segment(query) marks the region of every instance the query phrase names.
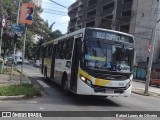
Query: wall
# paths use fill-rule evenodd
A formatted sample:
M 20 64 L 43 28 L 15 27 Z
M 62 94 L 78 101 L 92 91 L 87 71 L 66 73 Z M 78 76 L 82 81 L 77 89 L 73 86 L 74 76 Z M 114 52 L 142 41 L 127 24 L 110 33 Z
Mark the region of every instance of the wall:
M 136 62 L 145 62 L 147 61 L 147 57 L 149 57 L 148 46 L 149 42 L 150 44 L 153 37 L 153 27 L 156 15 L 157 15 L 157 0 L 138 0 L 137 7 L 138 5 L 136 16 L 135 18 L 133 16 L 132 21 L 134 21 L 134 19 L 136 19 L 136 24 L 134 28 L 132 28 L 130 33 L 132 33 L 135 37 L 135 45 L 136 53 Z M 159 35 L 157 35 L 157 39 L 155 49 L 153 61 L 157 63 L 159 51 L 159 45 L 160 39 Z M 135 4 L 133 5 L 136 5 L 136 2 L 134 2 Z

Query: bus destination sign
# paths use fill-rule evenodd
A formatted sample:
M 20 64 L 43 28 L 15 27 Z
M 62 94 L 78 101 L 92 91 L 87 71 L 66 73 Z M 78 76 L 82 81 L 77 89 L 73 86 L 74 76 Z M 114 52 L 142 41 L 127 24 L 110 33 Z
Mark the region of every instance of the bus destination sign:
M 134 43 L 130 41 L 130 38 L 132 37 L 128 36 L 129 37 L 122 35 L 121 35 L 114 33 L 107 32 L 93 31 L 92 36 L 95 38 L 104 39 L 118 41 L 122 42 L 126 42 L 131 43 L 129 42 Z

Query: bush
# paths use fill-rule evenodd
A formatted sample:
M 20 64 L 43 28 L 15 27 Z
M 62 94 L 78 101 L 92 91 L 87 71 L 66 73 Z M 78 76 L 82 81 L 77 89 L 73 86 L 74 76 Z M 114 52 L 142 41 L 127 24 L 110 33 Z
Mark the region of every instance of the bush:
M 1 86 L 0 89 L 0 96 L 10 96 L 25 95 L 27 97 L 40 96 L 41 95 L 39 89 L 35 88 L 32 84 L 24 84 L 20 85 L 16 85 L 6 86 Z
M 1 57 L 0 59 L 0 63 L 3 63 L 3 59 Z

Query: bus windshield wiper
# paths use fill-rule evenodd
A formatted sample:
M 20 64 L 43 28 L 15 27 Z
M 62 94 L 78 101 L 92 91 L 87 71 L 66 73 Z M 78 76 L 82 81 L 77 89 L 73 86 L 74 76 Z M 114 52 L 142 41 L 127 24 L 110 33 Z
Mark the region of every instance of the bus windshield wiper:
M 104 57 L 105 55 L 105 53 L 100 43 L 100 40 L 98 38 L 97 41 L 96 41 L 98 45 L 98 46 L 102 51 Z

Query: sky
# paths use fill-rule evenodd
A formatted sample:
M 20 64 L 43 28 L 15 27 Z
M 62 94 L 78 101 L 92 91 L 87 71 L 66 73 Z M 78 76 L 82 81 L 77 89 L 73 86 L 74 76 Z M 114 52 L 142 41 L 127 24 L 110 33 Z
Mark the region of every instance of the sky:
M 68 13 L 68 9 L 62 7 L 57 5 L 49 0 L 42 0 L 42 8 L 44 12 L 41 15 L 41 16 L 44 20 L 48 20 L 50 26 L 54 21 L 56 23 L 53 26 L 53 31 L 58 29 L 59 30 L 64 34 L 67 32 L 68 23 L 70 18 L 69 19 Z M 77 0 L 52 0 L 68 8 L 71 4 L 72 4 Z

